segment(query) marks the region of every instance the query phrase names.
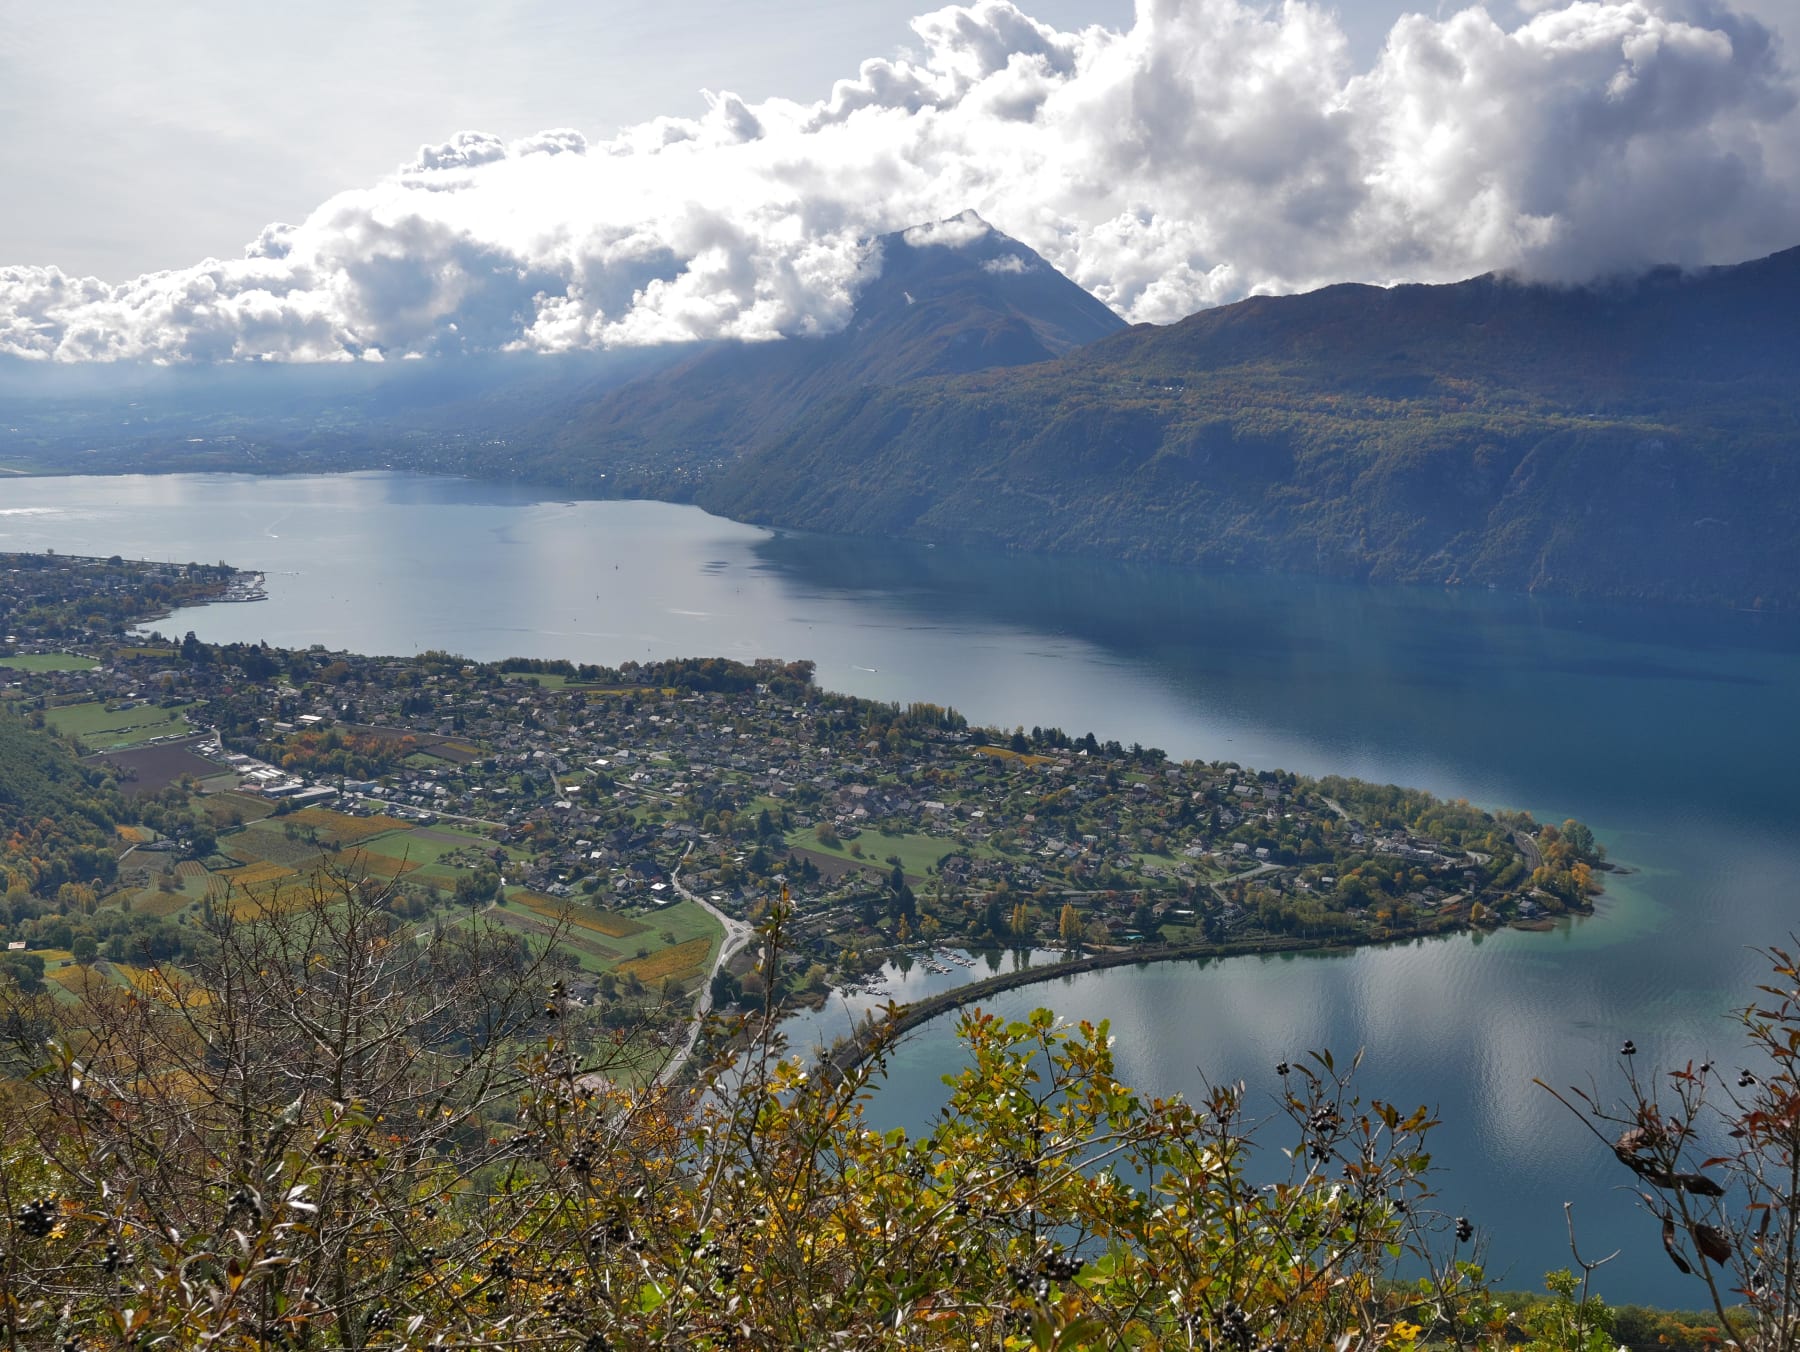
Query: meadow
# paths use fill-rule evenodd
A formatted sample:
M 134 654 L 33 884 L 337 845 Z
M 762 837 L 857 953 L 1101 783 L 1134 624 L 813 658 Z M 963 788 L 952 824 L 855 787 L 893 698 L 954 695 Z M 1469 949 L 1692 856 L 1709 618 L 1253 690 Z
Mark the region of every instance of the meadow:
M 140 744 L 158 737 L 187 735 L 197 731 L 184 717 L 189 705 L 166 708 L 155 705 L 135 705 L 125 708 L 109 708 L 101 700 L 45 708 L 45 720 L 59 735 L 75 739 L 93 752 Z
M 29 672 L 79 671 L 90 670 L 99 664 L 95 659 L 64 653 L 43 653 L 39 654 L 19 654 L 11 656 L 0 656 L 0 667 Z

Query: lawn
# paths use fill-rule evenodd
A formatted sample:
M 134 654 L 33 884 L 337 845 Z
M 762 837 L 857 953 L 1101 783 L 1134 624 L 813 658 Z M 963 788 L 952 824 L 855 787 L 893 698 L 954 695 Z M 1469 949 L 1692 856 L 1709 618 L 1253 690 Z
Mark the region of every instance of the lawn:
M 30 672 L 69 671 L 89 671 L 100 664 L 94 659 L 63 653 L 23 654 L 8 657 L 0 655 L 0 667 Z
M 636 946 L 643 946 L 647 939 L 654 942 L 667 932 L 677 944 L 702 936 L 714 942 L 722 937 L 721 927 L 711 915 L 694 903 L 682 900 L 661 909 L 647 912 L 640 917 L 648 930 L 648 934 L 635 936 Z
M 105 750 L 142 743 L 161 736 L 187 735 L 196 731 L 183 715 L 190 706 L 166 708 L 154 705 L 135 705 L 126 709 L 109 711 L 102 701 L 89 702 L 48 708 L 44 711 L 46 720 L 57 733 L 77 739 L 92 750 Z
M 790 847 L 861 864 L 884 872 L 891 867 L 886 861 L 891 856 L 898 856 L 909 880 L 916 883 L 925 879 L 927 867 L 934 867 L 945 854 L 958 853 L 978 857 L 992 857 L 992 851 L 984 847 L 964 848 L 954 838 L 915 833 L 893 836 L 884 835 L 875 830 L 866 830 L 853 842 L 844 842 L 836 847 L 830 847 L 819 841 L 813 827 L 788 833 L 786 840 Z M 856 858 L 850 851 L 851 843 L 861 848 L 861 859 Z
M 474 850 L 485 856 L 490 854 L 496 845 L 492 840 L 478 835 L 441 827 L 422 828 L 417 826 L 363 840 L 360 846 L 365 851 L 395 859 L 404 858 L 416 864 L 435 864 L 448 854 L 463 850 Z
M 978 746 L 971 749 L 974 754 L 1000 760 L 1015 761 L 1031 767 L 1054 763 L 1055 758 L 1048 756 L 1016 752 L 1006 748 L 994 746 Z

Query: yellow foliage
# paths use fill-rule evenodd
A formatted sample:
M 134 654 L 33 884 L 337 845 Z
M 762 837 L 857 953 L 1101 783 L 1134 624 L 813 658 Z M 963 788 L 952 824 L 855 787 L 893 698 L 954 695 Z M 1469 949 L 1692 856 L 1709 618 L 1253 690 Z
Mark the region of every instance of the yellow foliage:
M 407 828 L 413 824 L 387 815 L 364 817 L 353 816 L 322 807 L 308 807 L 290 815 L 288 820 L 301 827 L 309 827 L 317 830 L 321 836 L 328 836 L 346 846 L 361 842 L 391 831 Z
M 633 959 L 619 965 L 617 970 L 622 974 L 634 975 L 646 983 L 667 978 L 683 978 L 703 972 L 713 941 L 707 937 L 698 937 L 638 959 Z
M 279 864 L 264 861 L 222 871 L 217 875 L 230 883 L 238 891 L 262 887 L 296 876 L 295 870 Z
M 627 917 L 573 905 L 531 891 L 521 891 L 509 896 L 508 901 L 550 921 L 558 921 L 566 917 L 571 925 L 613 938 L 626 938 L 646 931 L 648 927 Z

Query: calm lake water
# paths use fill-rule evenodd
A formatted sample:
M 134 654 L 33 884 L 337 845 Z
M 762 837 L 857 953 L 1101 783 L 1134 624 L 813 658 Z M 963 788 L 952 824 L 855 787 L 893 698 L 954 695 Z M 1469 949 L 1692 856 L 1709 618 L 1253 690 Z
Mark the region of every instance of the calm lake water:
M 1779 941 L 1799 920 L 1800 841 L 1792 779 L 1800 762 L 1800 626 L 1785 618 L 1596 606 L 1503 595 L 1231 577 L 771 533 L 665 504 L 556 501 L 531 490 L 399 474 L 288 479 L 198 476 L 0 481 L 0 548 L 225 561 L 268 573 L 268 602 L 184 611 L 159 625 L 167 633 L 384 652 L 443 648 L 486 659 L 519 654 L 608 662 L 695 653 L 815 659 L 822 685 L 866 696 L 951 704 L 981 723 L 1051 725 L 1242 764 L 1406 782 L 1481 803 L 1586 818 L 1632 875 L 1611 878 L 1597 916 L 1546 936 L 1508 932 L 1336 956 L 1119 969 L 1014 991 L 992 1002 L 1009 1014 L 1047 1003 L 1069 1018 L 1111 1018 L 1125 1077 L 1161 1094 L 1237 1077 L 1274 1092 L 1273 1064 L 1314 1047 L 1364 1051 L 1368 1091 L 1438 1108 L 1441 1203 L 1492 1235 L 1491 1265 L 1522 1286 L 1568 1261 L 1561 1203 L 1574 1199 L 1584 1253 L 1626 1249 L 1601 1275 L 1609 1299 L 1698 1304 L 1701 1289 L 1676 1277 L 1610 1161 L 1532 1081 L 1612 1084 L 1619 1042 L 1635 1038 L 1642 1060 L 1708 1054 L 1737 1065 L 1737 1033 L 1724 1017 L 1760 971 L 1749 946 Z M 948 1021 L 921 1030 L 901 1053 L 875 1116 L 917 1125 L 957 1057 Z M 830 1032 L 841 1008 L 795 1023 L 800 1041 Z

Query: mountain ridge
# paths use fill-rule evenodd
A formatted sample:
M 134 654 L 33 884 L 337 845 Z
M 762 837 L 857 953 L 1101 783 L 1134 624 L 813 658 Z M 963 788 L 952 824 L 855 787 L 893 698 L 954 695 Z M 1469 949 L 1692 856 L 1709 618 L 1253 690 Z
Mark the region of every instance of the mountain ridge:
M 829 335 L 536 359 L 513 356 L 400 373 L 137 374 L 160 394 L 118 418 L 131 392 L 90 400 L 93 372 L 59 382 L 70 425 L 56 436 L 15 437 L 12 465 L 31 469 L 319 471 L 389 467 L 522 480 L 577 494 L 690 501 L 736 519 L 778 526 L 1195 566 L 1707 604 L 1800 608 L 1800 248 L 1696 273 L 1669 267 L 1583 286 L 1547 286 L 1487 275 L 1445 285 L 1335 285 L 1302 295 L 1251 298 L 1164 326 L 1128 325 L 1033 252 L 968 214 L 882 237 L 848 325 Z M 19 374 L 0 369 L 0 394 Z
M 847 392 L 719 474 L 695 498 L 707 509 L 758 523 L 1196 565 L 1708 603 L 1800 606 L 1800 475 L 1793 452 L 1800 437 L 1800 249 L 1692 275 L 1662 268 L 1632 281 L 1561 289 L 1485 277 L 1442 286 L 1333 287 L 1301 296 L 1257 298 L 1202 312 L 1168 327 L 1135 326 L 1043 365 Z
M 591 482 L 600 461 L 609 473 L 634 472 L 650 478 L 726 462 L 785 430 L 819 403 L 849 388 L 896 385 L 917 379 L 1048 361 L 1126 326 L 1123 320 L 1028 248 L 968 212 L 952 219 L 881 236 L 871 246 L 881 266 L 859 292 L 849 324 L 835 333 L 757 343 L 714 341 L 677 364 L 558 409 L 523 438 L 545 447 L 531 468 L 564 481 Z

